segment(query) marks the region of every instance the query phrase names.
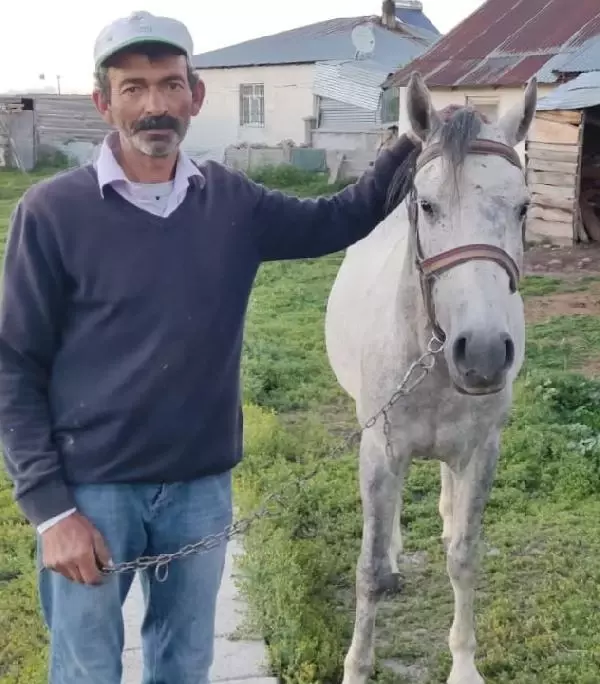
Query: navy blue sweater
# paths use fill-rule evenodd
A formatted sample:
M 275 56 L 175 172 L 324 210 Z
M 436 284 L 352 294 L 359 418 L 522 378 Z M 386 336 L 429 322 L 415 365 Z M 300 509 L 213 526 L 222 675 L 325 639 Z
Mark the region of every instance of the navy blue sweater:
M 183 481 L 231 469 L 242 457 L 240 362 L 247 301 L 259 266 L 263 261 L 316 257 L 341 250 L 367 235 L 382 218 L 387 188 L 399 164 L 414 146 L 404 138 L 393 149 L 380 156 L 374 167 L 353 184 L 330 198 L 303 200 L 261 187 L 242 174 L 210 161 L 200 167 L 207 182 L 203 188 L 195 177 L 182 205 L 167 218 L 153 216 L 132 205 L 108 187 L 103 200 L 92 165 L 65 172 L 29 188 L 15 209 L 7 243 L 0 312 L 0 433 L 8 472 L 15 485 L 15 496 L 25 516 L 35 525 L 75 505 L 69 487 L 75 483 Z

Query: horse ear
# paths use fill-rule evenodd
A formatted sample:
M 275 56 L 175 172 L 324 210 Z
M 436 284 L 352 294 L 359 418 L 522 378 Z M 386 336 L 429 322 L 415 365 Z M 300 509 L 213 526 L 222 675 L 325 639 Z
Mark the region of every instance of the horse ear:
M 430 93 L 420 73 L 413 72 L 410 79 L 407 90 L 407 111 L 412 130 L 415 135 L 424 142 L 428 139 L 433 132 L 440 126 L 441 120 L 432 105 Z
M 498 125 L 503 132 L 509 145 L 514 146 L 524 140 L 528 132 L 534 117 L 537 105 L 537 80 L 534 76 L 529 82 L 526 88 L 523 100 L 506 113 L 500 120 Z

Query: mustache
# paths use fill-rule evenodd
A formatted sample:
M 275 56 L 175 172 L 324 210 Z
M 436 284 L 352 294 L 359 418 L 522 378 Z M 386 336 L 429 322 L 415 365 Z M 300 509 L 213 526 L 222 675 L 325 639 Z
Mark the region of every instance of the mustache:
M 132 127 L 132 133 L 137 133 L 141 131 L 160 130 L 172 130 L 180 135 L 182 128 L 182 126 L 178 119 L 169 115 L 163 114 L 164 115 L 149 116 L 139 120 Z

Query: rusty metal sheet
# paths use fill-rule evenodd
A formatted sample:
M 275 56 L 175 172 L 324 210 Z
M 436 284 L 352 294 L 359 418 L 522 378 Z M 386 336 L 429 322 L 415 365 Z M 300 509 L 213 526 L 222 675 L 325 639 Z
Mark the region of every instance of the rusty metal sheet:
M 440 87 L 502 85 L 521 85 L 534 75 L 553 57 L 559 54 L 570 54 L 591 38 L 600 34 L 600 9 L 599 0 L 490 0 L 405 68 L 398 70 L 385 85 L 405 85 L 412 71 L 419 70 L 431 85 Z M 507 66 L 503 72 L 500 68 L 504 62 Z

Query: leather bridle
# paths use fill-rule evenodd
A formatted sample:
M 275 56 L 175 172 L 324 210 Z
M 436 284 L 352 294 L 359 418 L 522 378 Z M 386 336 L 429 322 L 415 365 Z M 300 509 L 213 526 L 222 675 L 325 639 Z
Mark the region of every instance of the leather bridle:
M 408 198 L 408 214 L 416 249 L 416 265 L 419 272 L 422 291 L 431 327 L 441 343 L 447 338 L 437 320 L 432 293 L 432 284 L 436 277 L 461 264 L 474 260 L 488 260 L 499 264 L 508 274 L 511 294 L 516 292 L 520 278 L 519 268 L 512 257 L 504 250 L 491 244 L 469 244 L 457 247 L 427 258 L 424 257 L 419 238 L 418 223 L 418 200 L 414 183 Z M 519 156 L 513 148 L 502 143 L 490 140 L 479 139 L 470 143 L 469 154 L 501 156 L 522 171 L 522 165 Z M 435 143 L 425 149 L 417 159 L 415 174 L 427 164 L 442 155 L 442 149 L 440 143 Z

